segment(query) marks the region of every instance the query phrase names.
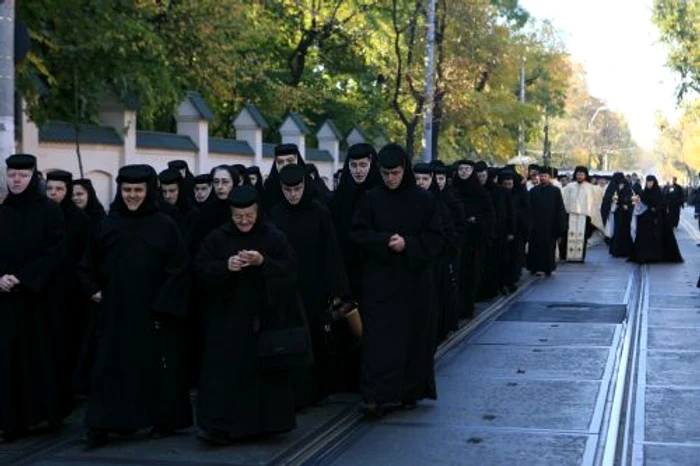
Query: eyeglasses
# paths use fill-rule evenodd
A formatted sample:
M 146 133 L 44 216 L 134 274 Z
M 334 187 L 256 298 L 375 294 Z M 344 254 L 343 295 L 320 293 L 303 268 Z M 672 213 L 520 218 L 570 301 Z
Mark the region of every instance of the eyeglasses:
M 255 221 L 257 217 L 257 213 L 250 213 L 241 215 L 237 214 L 233 215 L 233 219 L 235 222 L 252 221 L 250 222 Z

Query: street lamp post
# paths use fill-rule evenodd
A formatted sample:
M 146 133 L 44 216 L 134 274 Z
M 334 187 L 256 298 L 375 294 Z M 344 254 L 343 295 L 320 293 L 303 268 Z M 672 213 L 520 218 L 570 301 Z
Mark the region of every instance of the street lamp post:
M 610 110 L 605 106 L 601 106 L 597 108 L 587 125 L 587 133 L 591 134 L 591 128 L 594 121 L 600 112 L 606 111 Z M 588 161 L 587 165 L 590 170 L 591 166 L 594 144 L 593 138 L 592 137 L 589 149 Z
M 14 95 L 15 89 L 14 76 L 15 72 L 14 59 L 14 47 L 15 25 L 14 19 L 15 9 L 14 0 L 0 0 L 0 163 L 14 152 L 15 137 L 14 118 Z M 0 167 L 0 184 L 5 187 L 5 173 L 4 162 Z

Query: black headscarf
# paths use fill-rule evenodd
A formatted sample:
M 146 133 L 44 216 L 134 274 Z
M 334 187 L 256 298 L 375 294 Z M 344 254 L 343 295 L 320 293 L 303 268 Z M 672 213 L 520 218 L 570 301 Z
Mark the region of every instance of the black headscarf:
M 659 186 L 658 181 L 656 177 L 652 175 L 648 175 L 646 178 L 647 182 L 651 181 L 655 182 L 651 188 L 647 188 L 646 185 L 640 195 L 641 200 L 647 207 L 652 208 L 657 208 L 663 205 L 664 201 L 664 197 L 662 192 Z
M 121 168 L 117 179 L 117 193 L 113 202 L 110 207 L 110 216 L 113 212 L 124 217 L 139 217 L 152 214 L 158 211 L 158 202 L 157 183 L 155 171 L 149 165 L 128 165 Z M 147 194 L 144 200 L 136 211 L 130 211 L 123 199 L 121 192 L 121 186 L 126 183 L 146 183 Z
M 59 181 L 64 183 L 66 187 L 66 194 L 64 198 L 60 203 L 61 207 L 64 211 L 72 206 L 77 208 L 72 200 L 73 183 L 72 182 L 72 173 L 62 170 L 55 170 L 47 174 L 46 181 Z
M 284 197 L 282 193 L 281 188 L 278 171 L 274 161 L 267 179 L 264 184 L 264 196 L 263 205 L 268 211 L 278 203 L 283 201 Z M 297 165 L 302 166 L 306 171 L 306 163 L 298 150 L 297 146 L 293 144 L 282 144 L 275 147 L 275 156 L 288 155 L 296 155 Z M 305 179 L 307 187 L 310 187 L 310 194 L 317 199 L 319 195 L 312 180 L 307 174 Z
M 404 174 L 401 183 L 394 191 L 399 191 L 416 185 L 416 181 L 412 166 L 405 150 L 401 145 L 394 143 L 390 143 L 383 147 L 378 154 L 378 158 L 380 167 L 384 167 L 390 169 L 400 166 L 404 169 Z M 382 183 L 382 187 L 389 190 L 385 183 Z
M 331 191 L 321 177 L 317 167 L 311 163 L 306 163 L 306 172 L 312 180 L 317 191 L 324 199 L 329 199 Z
M 180 213 L 184 214 L 190 212 L 194 207 L 190 198 L 185 191 L 185 178 L 183 178 L 178 170 L 172 169 L 163 170 L 159 175 L 161 186 L 161 192 L 162 190 L 162 185 L 167 184 L 177 184 L 178 188 L 178 195 L 176 203 L 174 205 Z
M 88 195 L 88 200 L 84 211 L 90 218 L 93 224 L 94 225 L 99 224 L 106 215 L 105 209 L 97 197 L 94 187 L 90 179 L 85 178 L 72 181 L 71 192 L 74 186 L 78 185 L 85 189 Z
M 336 229 L 342 248 L 347 251 L 347 236 L 357 204 L 366 192 L 380 185 L 382 181 L 378 165 L 377 154 L 373 146 L 364 143 L 351 146 L 345 159 L 338 186 L 334 193 L 330 206 Z M 350 161 L 369 157 L 370 161 L 369 171 L 363 183 L 357 183 L 350 172 Z
M 250 175 L 256 175 L 257 179 L 255 184 L 253 185 L 257 191 L 261 200 L 264 196 L 264 190 L 263 179 L 260 168 L 257 166 L 252 166 L 245 169 L 245 174 L 248 180 Z

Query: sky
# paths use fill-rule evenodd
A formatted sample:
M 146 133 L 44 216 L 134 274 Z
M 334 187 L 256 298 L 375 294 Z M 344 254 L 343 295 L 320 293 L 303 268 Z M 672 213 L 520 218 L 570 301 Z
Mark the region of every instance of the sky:
M 520 4 L 538 19 L 549 19 L 558 31 L 573 59 L 583 65 L 587 73 L 590 94 L 606 101 L 610 108 L 624 114 L 628 120 L 634 139 L 643 147 L 650 148 L 658 134 L 654 124 L 655 111 L 660 110 L 673 122 L 677 117 L 675 94 L 677 82 L 674 73 L 665 66 L 666 52 L 658 37 L 658 32 L 651 20 L 653 0 L 520 0 Z

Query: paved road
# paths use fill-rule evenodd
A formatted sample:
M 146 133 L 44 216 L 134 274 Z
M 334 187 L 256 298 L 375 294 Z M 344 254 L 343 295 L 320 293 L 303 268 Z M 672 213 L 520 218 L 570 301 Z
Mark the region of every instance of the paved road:
M 663 466 L 700 465 L 700 290 L 694 288 L 700 273 L 700 246 L 700 235 L 691 215 L 686 210 L 684 218 L 685 228 L 680 228 L 677 234 L 685 262 L 683 266 L 659 265 L 650 268 L 650 284 L 647 302 L 643 310 L 643 324 L 640 341 L 641 348 L 638 368 L 639 388 L 635 402 L 634 431 L 634 464 Z
M 441 359 L 437 368 L 439 401 L 421 405 L 414 411 L 394 414 L 378 422 L 363 422 L 344 443 L 316 458 L 319 464 L 348 465 L 568 465 L 597 464 L 605 437 L 627 313 L 634 301 L 637 267 L 608 256 L 603 246 L 590 249 L 586 265 L 565 264 L 553 277 L 541 280 L 508 306 L 496 321 L 489 323 Z M 635 401 L 632 432 L 634 464 L 661 465 L 700 465 L 700 349 L 700 291 L 693 287 L 700 271 L 700 251 L 688 231 L 677 232 L 686 263 L 681 265 L 655 265 L 650 267 L 648 293 L 642 301 L 640 349 L 638 361 L 639 387 Z M 118 439 L 100 450 L 87 452 L 75 441 L 80 413 L 59 434 L 34 437 L 11 445 L 0 445 L 0 464 L 26 464 L 46 466 L 113 464 L 118 465 L 285 465 L 284 457 L 330 427 L 335 420 L 356 409 L 356 399 L 338 397 L 326 406 L 315 408 L 300 416 L 297 431 L 259 444 L 243 444 L 217 449 L 202 446 L 188 433 L 157 441 L 148 440 L 143 433 L 128 439 Z

